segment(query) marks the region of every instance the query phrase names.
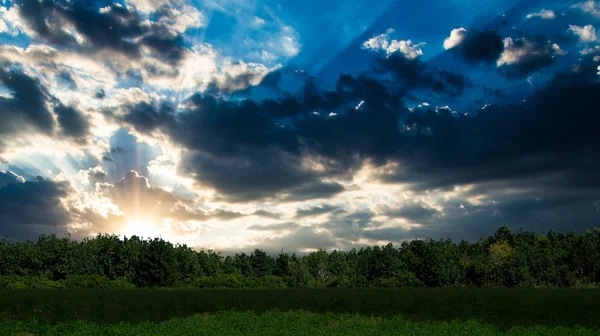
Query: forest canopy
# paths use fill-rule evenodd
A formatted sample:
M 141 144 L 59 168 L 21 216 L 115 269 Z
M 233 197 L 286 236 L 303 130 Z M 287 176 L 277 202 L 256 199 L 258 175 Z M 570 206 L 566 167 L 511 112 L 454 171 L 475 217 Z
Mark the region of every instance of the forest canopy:
M 0 288 L 55 287 L 59 288 L 94 287 L 224 287 L 235 288 L 248 287 L 267 288 L 302 287 L 557 287 L 583 286 L 600 282 L 600 229 L 587 230 L 582 234 L 548 232 L 545 236 L 522 230 L 514 233 L 506 226 L 500 226 L 492 236 L 481 238 L 475 244 L 464 241 L 455 244 L 451 239 L 405 241 L 400 245 L 372 246 L 349 250 L 315 251 L 304 255 L 288 254 L 283 251 L 277 255 L 270 255 L 259 248 L 248 254 L 242 252 L 226 256 L 211 250 L 195 250 L 185 245 L 171 243 L 159 238 L 143 240 L 135 236 L 128 238 L 106 234 L 76 242 L 68 235 L 62 238 L 42 234 L 37 241 L 12 242 L 5 238 L 0 239 Z

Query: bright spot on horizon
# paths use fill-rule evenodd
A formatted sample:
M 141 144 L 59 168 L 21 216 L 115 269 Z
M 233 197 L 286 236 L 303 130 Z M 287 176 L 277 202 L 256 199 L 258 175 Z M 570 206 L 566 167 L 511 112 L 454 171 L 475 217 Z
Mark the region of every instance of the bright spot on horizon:
M 135 235 L 136 236 L 142 238 L 154 238 L 160 236 L 160 230 L 157 229 L 152 220 L 141 218 L 137 218 L 127 222 L 125 226 L 119 233 L 125 237 L 129 238 Z

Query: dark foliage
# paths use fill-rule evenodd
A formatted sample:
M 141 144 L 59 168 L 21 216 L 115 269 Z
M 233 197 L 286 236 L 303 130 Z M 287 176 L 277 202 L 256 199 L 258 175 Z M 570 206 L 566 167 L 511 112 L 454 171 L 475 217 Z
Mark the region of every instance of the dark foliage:
M 582 234 L 549 232 L 545 236 L 522 230 L 514 234 L 507 226 L 502 226 L 491 236 L 472 244 L 465 241 L 456 244 L 449 240 L 417 240 L 402 243 L 398 248 L 392 245 L 368 247 L 348 251 L 336 250 L 329 253 L 324 250 L 315 251 L 303 256 L 290 255 L 282 251 L 278 256 L 272 256 L 257 248 L 249 255 L 241 253 L 225 257 L 213 251 L 196 251 L 184 245 L 174 245 L 161 239 L 143 240 L 136 237 L 121 239 L 115 235 L 102 235 L 80 241 L 43 235 L 36 241 L 12 242 L 0 238 L 0 287 L 7 288 L 48 287 L 127 287 L 128 283 L 140 287 L 217 287 L 240 288 L 322 287 L 569 287 L 593 285 L 600 282 L 600 229 L 588 230 Z

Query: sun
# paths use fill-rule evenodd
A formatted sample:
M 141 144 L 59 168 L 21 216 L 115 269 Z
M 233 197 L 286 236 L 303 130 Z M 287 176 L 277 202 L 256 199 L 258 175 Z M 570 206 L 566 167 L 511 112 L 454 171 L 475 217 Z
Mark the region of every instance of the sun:
M 130 237 L 134 235 L 139 237 L 148 238 L 158 238 L 159 233 L 154 224 L 151 220 L 143 219 L 133 219 L 127 222 L 126 226 L 121 230 L 121 234 L 125 237 Z

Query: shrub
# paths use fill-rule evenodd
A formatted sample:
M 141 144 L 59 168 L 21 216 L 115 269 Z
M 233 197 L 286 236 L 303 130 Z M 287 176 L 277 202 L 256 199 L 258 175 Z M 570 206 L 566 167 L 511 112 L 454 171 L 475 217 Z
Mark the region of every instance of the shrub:
M 216 274 L 210 277 L 204 276 L 194 279 L 193 283 L 195 287 L 204 288 L 238 288 L 243 287 L 243 277 L 239 274 L 236 273 L 232 274 Z
M 195 283 L 195 279 L 193 278 L 188 278 L 190 277 L 186 278 L 185 279 L 176 281 L 173 285 L 174 288 L 194 288 L 198 286 Z
M 419 279 L 416 276 L 413 272 L 406 271 L 402 271 L 396 275 L 397 286 L 402 287 L 423 287 L 424 283 Z
M 285 288 L 287 287 L 283 278 L 276 276 L 271 275 L 267 275 L 262 277 L 255 277 L 249 278 L 244 281 L 244 287 L 255 288 Z
M 104 289 L 127 288 L 134 288 L 135 286 L 125 279 L 111 280 L 107 276 L 93 275 L 73 275 L 63 281 L 65 288 L 76 288 L 99 289 Z
M 412 272 L 402 271 L 395 276 L 397 277 L 384 278 L 380 278 L 376 279 L 375 284 L 376 287 L 390 288 L 401 287 L 423 287 L 424 285 Z
M 311 277 L 308 281 L 306 288 L 320 288 L 325 287 L 326 284 L 321 281 L 322 280 L 316 279 Z
M 5 289 L 14 289 L 37 288 L 65 288 L 61 281 L 55 281 L 51 280 L 44 276 L 2 276 L 0 279 L 0 288 Z
M 350 287 L 351 284 L 348 278 L 343 276 L 338 276 L 333 279 L 326 284 L 326 287 L 332 288 L 341 287 Z

